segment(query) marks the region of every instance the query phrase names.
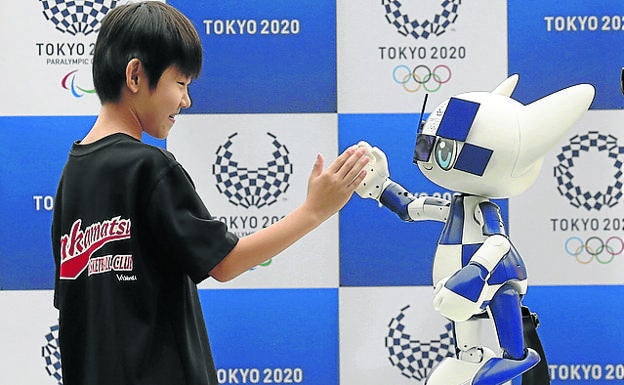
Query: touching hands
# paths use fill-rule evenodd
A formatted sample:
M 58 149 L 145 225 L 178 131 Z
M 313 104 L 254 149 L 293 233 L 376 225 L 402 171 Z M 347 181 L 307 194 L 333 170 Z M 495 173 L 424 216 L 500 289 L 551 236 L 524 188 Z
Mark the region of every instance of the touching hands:
M 354 146 L 344 151 L 328 168 L 324 170 L 324 160 L 322 156 L 318 155 L 308 182 L 308 194 L 303 204 L 275 223 L 258 231 L 239 239 L 238 243 L 222 261 L 210 271 L 211 276 L 222 282 L 228 281 L 234 278 L 253 267 L 277 255 L 311 231 L 343 207 L 366 175 L 364 168 L 368 162 L 365 149 L 358 149 Z
M 388 162 L 385 153 L 380 149 L 376 147 L 372 147 L 368 142 L 360 141 L 357 145 L 359 150 L 360 148 L 366 149 L 366 153 L 369 159 L 367 167 L 367 173 L 361 184 L 356 188 L 356 193 L 363 198 L 379 199 L 383 191 L 384 183 L 389 179 L 389 173 Z
M 347 149 L 341 154 L 324 171 L 324 159 L 322 155 L 318 154 L 311 174 L 308 183 L 308 192 L 306 200 L 304 204 L 322 222 L 341 209 L 348 201 L 355 190 L 365 178 L 366 174 L 365 168 L 369 160 L 366 149 L 353 146 Z

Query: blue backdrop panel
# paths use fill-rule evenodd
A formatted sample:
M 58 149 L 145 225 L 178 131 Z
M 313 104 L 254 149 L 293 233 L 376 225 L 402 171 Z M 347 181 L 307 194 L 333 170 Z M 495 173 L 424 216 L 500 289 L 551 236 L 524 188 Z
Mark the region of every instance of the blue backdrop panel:
M 624 50 L 621 49 L 624 31 L 624 17 L 621 0 L 569 0 L 564 3 L 556 0 L 508 0 L 508 59 L 509 73 L 521 73 L 521 80 L 514 97 L 521 101 L 528 103 L 554 91 L 579 83 L 592 83 L 596 88 L 596 97 L 592 105 L 592 109 L 615 109 L 624 107 L 624 100 L 621 95 L 619 78 L 624 61 Z
M 354 196 L 340 213 L 340 285 L 345 286 L 387 286 L 410 285 L 431 285 L 431 273 L 436 241 L 443 226 L 435 222 L 405 223 L 388 209 L 379 207 L 375 201 Z M 362 139 L 383 150 L 388 158 L 390 178 L 404 186 L 409 192 L 418 193 L 425 192 L 431 194 L 445 191 L 425 178 L 412 162 L 413 151 L 420 114 L 404 114 L 370 115 L 358 114 L 350 115 L 340 114 L 339 119 L 339 146 L 341 151 Z
M 537 330 L 542 340 L 550 369 L 552 385 L 558 385 L 571 383 L 580 384 L 596 384 L 621 383 L 624 379 L 624 361 L 622 361 L 622 346 L 624 342 L 624 329 L 613 322 L 624 319 L 624 308 L 621 304 L 624 293 L 624 286 L 530 286 L 524 303 L 539 315 L 540 325 Z
M 90 116 L 73 117 L 69 116 L 45 117 L 0 117 L 0 129 L 8 149 L 4 153 L 5 161 L 0 164 L 0 196 L 0 211 L 6 215 L 0 223 L 0 289 L 53 289 L 54 267 L 51 248 L 50 227 L 52 219 L 53 200 L 63 166 L 67 159 L 72 142 L 81 139 L 92 125 L 96 117 Z M 143 140 L 147 143 L 164 147 L 166 142 L 146 136 Z
M 336 112 L 336 1 L 324 0 L 303 0 L 294 2 L 285 0 L 265 2 L 245 2 L 226 0 L 193 2 L 187 1 L 172 1 L 168 2 L 189 16 L 198 30 L 204 47 L 204 67 L 201 76 L 191 86 L 193 104 L 189 111 L 193 113 L 284 113 Z
M 2 198 L 0 202 L 0 211 L 6 215 L 0 223 L 0 289 L 48 289 L 53 287 L 53 278 L 54 268 L 50 240 L 50 229 L 52 214 L 51 200 L 55 193 L 61 171 L 66 160 L 72 141 L 82 136 L 94 121 L 94 117 L 0 117 L 0 127 L 2 131 L 5 145 L 10 147 L 4 153 L 4 161 L 0 165 L 0 187 Z
M 243 383 L 294 383 L 313 385 L 338 385 L 338 289 L 264 289 L 200 290 L 200 297 L 221 384 Z M 243 376 L 259 376 L 259 381 L 249 380 L 244 382 Z

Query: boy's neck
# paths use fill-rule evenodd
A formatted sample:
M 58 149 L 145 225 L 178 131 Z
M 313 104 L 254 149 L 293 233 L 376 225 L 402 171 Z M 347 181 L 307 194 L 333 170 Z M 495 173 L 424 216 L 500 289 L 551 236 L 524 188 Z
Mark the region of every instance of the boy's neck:
M 116 133 L 123 133 L 133 137 L 140 141 L 142 137 L 142 128 L 136 115 L 128 106 L 121 103 L 107 103 L 103 104 L 97 119 L 93 126 L 86 136 L 81 140 L 80 144 L 89 144 Z

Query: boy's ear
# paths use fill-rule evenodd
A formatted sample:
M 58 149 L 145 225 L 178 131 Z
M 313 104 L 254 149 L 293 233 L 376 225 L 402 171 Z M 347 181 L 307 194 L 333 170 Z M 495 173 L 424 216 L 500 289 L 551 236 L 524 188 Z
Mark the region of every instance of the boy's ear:
M 141 82 L 145 81 L 145 76 L 142 64 L 140 60 L 136 58 L 132 58 L 128 63 L 126 67 L 126 85 L 131 92 L 134 93 L 138 92 Z

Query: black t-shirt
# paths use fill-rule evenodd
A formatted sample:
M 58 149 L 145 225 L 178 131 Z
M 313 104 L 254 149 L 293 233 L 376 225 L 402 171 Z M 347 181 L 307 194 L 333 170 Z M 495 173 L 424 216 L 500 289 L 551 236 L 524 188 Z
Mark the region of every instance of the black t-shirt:
M 213 219 L 197 194 L 189 176 L 169 152 L 143 143 L 123 134 L 114 134 L 90 145 L 73 144 L 57 190 L 52 228 L 52 243 L 56 267 L 54 305 L 59 309 L 59 336 L 64 385 L 218 385 L 216 374 L 197 291 L 195 284 L 207 278 L 211 269 L 226 256 L 238 240 L 223 223 Z

